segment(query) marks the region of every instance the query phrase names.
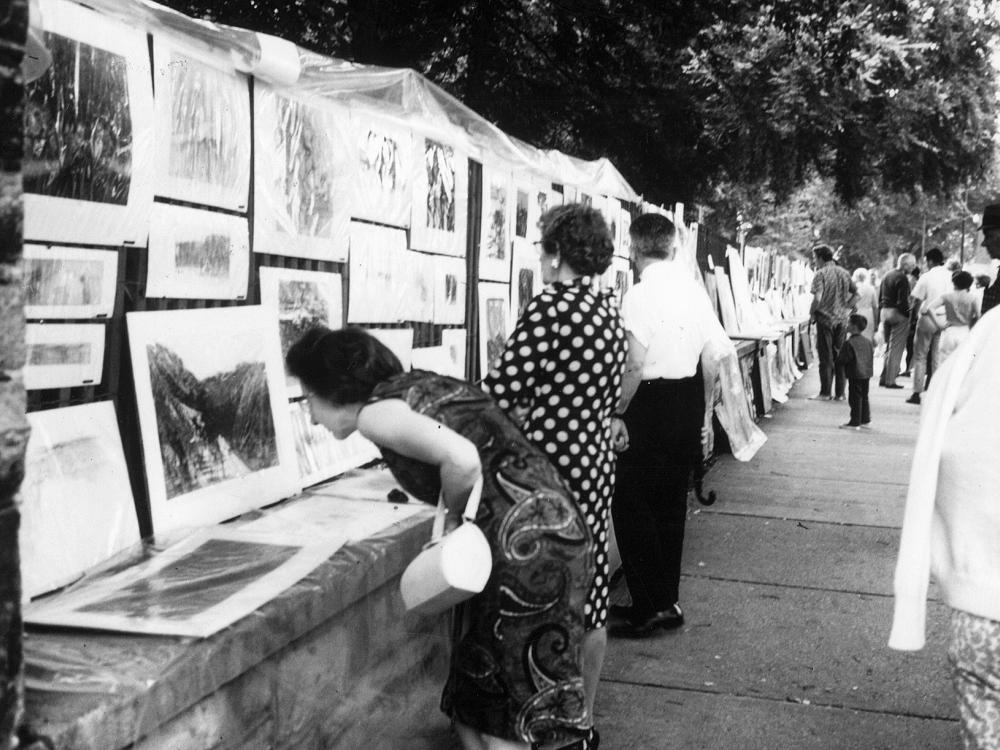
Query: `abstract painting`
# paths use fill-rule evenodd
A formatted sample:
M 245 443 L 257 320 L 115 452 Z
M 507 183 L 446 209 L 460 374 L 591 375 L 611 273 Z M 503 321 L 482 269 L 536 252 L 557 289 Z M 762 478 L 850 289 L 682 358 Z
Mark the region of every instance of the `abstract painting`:
M 376 338 L 396 355 L 405 370 L 410 370 L 412 365 L 412 356 L 414 336 L 414 330 L 410 328 L 372 328 L 367 331 Z
M 154 36 L 154 53 L 156 80 L 156 194 L 170 198 L 237 211 L 246 211 L 248 202 L 251 146 L 249 83 L 246 76 L 234 71 L 228 56 L 211 56 L 194 48 L 181 48 L 159 36 Z
M 443 325 L 460 325 L 465 324 L 467 287 L 465 259 L 437 256 L 434 260 L 434 306 L 433 323 Z
M 117 284 L 118 252 L 26 244 L 23 253 L 23 268 L 26 317 L 30 319 L 56 318 L 63 319 L 110 317 L 114 309 Z
M 480 373 L 483 377 L 500 359 L 511 327 L 510 312 L 510 285 L 488 282 L 481 282 L 478 287 L 479 336 L 480 352 Z
M 356 431 L 345 440 L 339 440 L 323 426 L 314 424 L 308 406 L 304 400 L 289 402 L 290 418 L 295 445 L 299 475 L 304 487 L 318 483 L 379 458 L 380 454 L 376 446 Z
M 20 489 L 21 526 L 19 530 L 22 583 L 25 596 L 34 597 L 68 584 L 80 577 L 85 571 L 139 541 L 139 529 L 114 406 L 106 401 L 31 413 L 27 415 L 31 430 L 26 459 L 25 480 Z
M 414 172 L 412 134 L 402 127 L 391 125 L 388 121 L 365 110 L 351 108 L 351 116 L 358 167 L 358 180 L 353 192 L 352 217 L 405 228 L 410 226 L 413 191 L 412 184 Z
M 258 82 L 254 91 L 255 131 L 255 193 L 254 252 L 340 262 L 347 258 L 351 197 L 357 173 L 356 165 L 350 154 L 348 111 L 341 106 L 317 97 L 289 98 Z
M 76 590 L 30 605 L 25 612 L 26 623 L 148 634 L 206 638 L 245 617 L 284 592 L 332 556 L 344 541 L 344 536 L 304 541 L 289 535 L 220 528 L 199 531 L 134 566 L 83 585 Z
M 192 525 L 215 523 L 294 494 L 298 481 L 286 400 L 281 352 L 273 310 L 258 306 L 128 313 L 127 320 L 153 526 L 156 532 Z
M 246 218 L 213 211 L 156 203 L 153 210 L 150 227 L 146 297 L 153 298 L 221 299 L 246 299 L 249 270 L 249 226 Z
M 26 86 L 25 95 L 23 183 L 24 187 L 24 236 L 26 240 L 111 245 L 144 244 L 152 195 L 153 139 L 153 111 L 148 49 L 145 30 L 131 28 L 67 0 L 40 0 L 45 27 L 42 40 L 52 55 L 52 65 L 36 80 Z
M 468 168 L 467 159 L 451 145 L 427 137 L 414 139 L 417 151 L 414 161 L 414 193 L 411 221 L 411 249 L 461 256 L 466 254 Z
M 395 323 L 411 320 L 427 305 L 420 290 L 425 283 L 430 300 L 430 313 L 433 317 L 433 276 L 423 281 L 418 276 L 425 273 L 425 261 L 419 258 L 419 254 L 406 250 L 406 231 L 351 221 L 351 245 L 349 265 L 349 290 L 348 323 Z
M 32 390 L 98 385 L 102 382 L 106 331 L 104 324 L 28 324 L 25 336 L 27 351 L 23 373 L 25 389 Z
M 518 243 L 514 245 L 513 256 L 511 314 L 514 321 L 518 320 L 529 302 L 542 291 L 543 286 L 541 276 L 539 253 L 536 246 Z
M 504 282 L 510 282 L 511 264 L 511 231 L 513 207 L 512 202 L 512 178 L 509 171 L 496 169 L 483 165 L 483 207 L 481 225 L 479 264 L 479 279 Z

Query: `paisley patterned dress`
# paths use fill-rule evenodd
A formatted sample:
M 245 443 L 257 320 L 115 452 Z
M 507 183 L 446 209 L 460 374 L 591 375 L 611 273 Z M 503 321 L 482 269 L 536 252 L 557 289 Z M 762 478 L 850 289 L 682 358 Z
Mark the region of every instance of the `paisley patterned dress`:
M 483 592 L 466 602 L 468 627 L 454 645 L 451 669 L 442 700 L 442 710 L 455 720 L 487 734 L 518 742 L 544 742 L 580 736 L 592 722 L 586 711 L 580 664 L 580 646 L 584 633 L 584 606 L 594 571 L 594 540 L 570 490 L 544 454 L 527 440 L 487 394 L 466 382 L 428 372 L 417 371 L 401 374 L 376 387 L 370 402 L 388 399 L 402 399 L 413 410 L 443 424 L 476 444 L 482 461 L 484 486 L 476 522 L 489 541 L 493 556 L 492 574 Z M 436 504 L 440 489 L 439 468 L 382 448 L 383 457 L 403 488 L 425 502 Z

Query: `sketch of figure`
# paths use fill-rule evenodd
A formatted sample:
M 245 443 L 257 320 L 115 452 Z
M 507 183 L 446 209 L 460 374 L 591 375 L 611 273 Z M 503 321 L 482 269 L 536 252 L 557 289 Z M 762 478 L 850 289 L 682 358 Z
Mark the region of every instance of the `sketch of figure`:
M 32 306 L 76 306 L 96 304 L 102 299 L 103 279 L 105 262 L 84 260 L 76 261 L 51 258 L 26 258 L 24 262 L 25 270 L 25 304 Z
M 50 32 L 44 32 L 44 43 L 53 56 L 52 65 L 41 77 L 26 87 L 23 176 L 25 192 L 63 198 L 120 205 L 127 205 L 131 181 L 132 157 L 132 127 L 127 80 L 127 64 L 124 57 Z
M 490 193 L 489 228 L 488 232 L 486 253 L 489 258 L 502 260 L 506 257 L 507 235 L 507 201 L 508 197 L 506 185 L 491 182 Z
M 543 190 L 539 190 L 536 196 L 536 200 L 538 208 L 538 216 L 542 216 L 548 208 L 548 203 L 549 197 L 547 192 Z
M 487 300 L 486 329 L 485 333 L 487 341 L 487 361 L 490 367 L 499 361 L 503 351 L 507 336 L 506 326 L 507 310 L 507 301 L 503 299 L 492 298 Z
M 382 191 L 393 192 L 402 184 L 402 167 L 399 146 L 395 140 L 369 129 L 362 145 L 361 161 L 362 173 L 368 175 L 373 178 Z
M 516 197 L 515 235 L 523 238 L 527 237 L 528 225 L 528 205 L 529 197 L 527 192 L 522 190 L 518 190 Z
M 456 194 L 455 156 L 454 148 L 426 138 L 425 155 L 425 162 L 427 185 L 426 227 L 454 232 L 456 227 Z

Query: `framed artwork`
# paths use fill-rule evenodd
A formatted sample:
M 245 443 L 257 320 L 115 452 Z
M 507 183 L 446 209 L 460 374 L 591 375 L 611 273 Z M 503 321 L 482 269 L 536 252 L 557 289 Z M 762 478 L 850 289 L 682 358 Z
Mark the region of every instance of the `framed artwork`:
M 250 96 L 247 76 L 233 70 L 228 57 L 212 56 L 158 35 L 154 37 L 156 137 L 156 194 L 170 198 L 242 212 L 247 211 L 251 157 Z
M 466 356 L 467 342 L 467 329 L 442 329 L 442 347 L 446 349 L 450 363 L 450 372 L 441 374 L 450 374 L 460 379 L 468 379 Z
M 150 298 L 231 299 L 241 300 L 246 298 L 249 272 L 249 226 L 246 218 L 223 213 L 160 203 L 155 203 L 150 226 L 146 296 Z
M 25 596 L 35 597 L 75 581 L 87 570 L 140 541 L 136 512 L 113 404 L 107 401 L 29 413 L 27 417 L 32 430 L 26 456 L 25 480 L 20 489 L 21 526 L 19 531 L 22 583 Z
M 424 300 L 415 300 L 412 295 L 416 284 L 414 258 L 417 254 L 406 250 L 406 231 L 358 222 L 351 222 L 351 244 L 349 270 L 348 323 L 396 323 L 412 319 L 415 310 Z M 433 300 L 431 296 L 431 309 L 433 314 Z
M 338 262 L 347 260 L 351 196 L 357 173 L 356 165 L 350 154 L 350 131 L 348 111 L 342 106 L 321 98 L 289 98 L 258 81 L 254 90 L 255 136 L 255 183 L 254 252 Z
M 299 476 L 304 487 L 313 485 L 379 458 L 380 453 L 377 447 L 357 432 L 340 441 L 324 427 L 313 424 L 307 403 L 303 400 L 289 402 L 289 409 L 296 452 Z
M 27 324 L 26 329 L 26 361 L 23 371 L 25 389 L 32 390 L 97 385 L 102 382 L 106 331 L 104 324 Z
M 23 270 L 26 317 L 30 319 L 68 319 L 110 317 L 113 313 L 116 297 L 118 266 L 118 253 L 114 251 L 25 244 L 23 251 Z
M 515 199 L 511 174 L 509 171 L 483 165 L 483 177 L 482 214 L 479 259 L 479 279 L 509 283 L 511 271 L 511 253 L 514 206 Z
M 282 362 L 291 346 L 310 328 L 322 326 L 332 329 L 340 329 L 343 325 L 342 278 L 340 274 L 263 266 L 259 268 L 261 304 L 277 313 Z M 297 379 L 287 375 L 288 396 L 299 396 L 300 391 Z
M 467 288 L 465 259 L 437 256 L 434 260 L 434 290 L 433 323 L 443 325 L 465 324 Z
M 350 112 L 358 171 L 357 183 L 353 190 L 353 217 L 404 228 L 410 226 L 413 197 L 414 159 L 414 140 L 410 131 L 370 112 L 352 108 Z
M 541 292 L 544 285 L 542 284 L 539 252 L 536 246 L 517 244 L 513 248 L 513 267 L 511 277 L 511 317 L 514 322 L 518 320 L 531 299 Z
M 44 25 L 43 42 L 52 55 L 52 64 L 40 78 L 25 86 L 23 185 L 24 189 L 24 237 L 27 241 L 111 245 L 144 245 L 152 199 L 153 151 L 153 100 L 146 33 L 67 0 L 39 0 Z
M 187 526 L 216 523 L 295 494 L 299 486 L 285 391 L 283 364 L 273 310 L 259 306 L 234 307 L 128 313 L 127 322 L 153 527 L 157 533 Z
M 411 370 L 414 333 L 414 328 L 372 328 L 367 331 L 376 338 L 393 352 L 401 362 L 404 370 Z
M 484 376 L 500 359 L 511 328 L 510 303 L 510 285 L 491 282 L 480 282 L 478 286 L 480 373 Z
M 158 635 L 206 638 L 254 612 L 328 560 L 345 541 L 343 535 L 305 541 L 288 536 L 235 529 L 214 528 L 196 532 L 143 562 L 108 577 L 92 581 L 71 592 L 29 605 L 24 612 L 26 623 Z
M 620 257 L 628 259 L 630 255 L 631 244 L 630 229 L 632 218 L 629 210 L 623 203 L 621 210 L 617 226 L 618 230 L 618 236 L 616 242 L 616 254 Z
M 414 171 L 414 193 L 411 220 L 411 249 L 421 250 L 464 257 L 466 253 L 468 188 L 468 159 L 453 146 L 433 138 L 416 136 L 414 140 L 416 149 Z

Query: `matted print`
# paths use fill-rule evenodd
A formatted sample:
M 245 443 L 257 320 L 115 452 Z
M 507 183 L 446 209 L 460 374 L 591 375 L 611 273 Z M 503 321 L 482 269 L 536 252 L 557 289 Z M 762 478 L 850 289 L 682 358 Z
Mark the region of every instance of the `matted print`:
M 26 317 L 30 319 L 58 318 L 65 319 L 109 317 L 113 314 L 116 295 L 118 266 L 118 253 L 110 250 L 95 250 L 26 244 L 23 253 L 23 269 Z
M 499 362 L 511 328 L 510 301 L 510 285 L 488 282 L 481 282 L 478 286 L 480 372 L 484 377 L 491 367 Z
M 342 536 L 307 541 L 271 533 L 219 528 L 199 531 L 141 563 L 110 576 L 82 585 L 79 589 L 30 605 L 25 612 L 26 623 L 172 636 L 207 637 L 245 617 L 285 591 L 331 557 L 346 539 Z
M 513 252 L 513 268 L 511 276 L 511 316 L 513 321 L 517 321 L 530 301 L 542 291 L 543 285 L 541 275 L 539 252 L 537 246 L 515 244 Z
M 25 480 L 20 489 L 20 548 L 22 585 L 25 596 L 34 597 L 71 583 L 86 571 L 141 540 L 114 407 L 111 402 L 100 402 L 30 413 L 26 416 L 32 429 L 26 456 Z
M 283 364 L 273 310 L 258 306 L 128 313 L 127 320 L 153 526 L 157 533 L 180 527 L 216 523 L 292 495 L 299 487 L 284 384 Z
M 483 166 L 483 185 L 481 229 L 478 276 L 482 280 L 509 282 L 511 270 L 512 218 L 514 211 L 514 201 L 512 177 L 510 171 Z
M 529 186 L 519 184 L 515 190 L 514 225 L 514 238 L 526 239 L 528 235 L 530 210 L 530 202 L 533 196 L 533 192 Z
M 249 227 L 247 218 L 217 212 L 158 203 L 154 205 L 150 229 L 146 294 L 149 298 L 230 299 L 246 299 L 249 271 Z
M 404 370 L 410 370 L 412 366 L 412 356 L 414 336 L 414 328 L 372 328 L 367 331 L 376 338 L 394 353 L 400 361 Z
M 357 185 L 353 188 L 353 217 L 405 228 L 410 226 L 413 196 L 414 160 L 414 140 L 411 132 L 363 110 L 351 109 L 351 117 L 358 170 Z
M 228 57 L 212 57 L 156 35 L 154 44 L 157 151 L 156 162 L 156 193 L 165 197 L 237 211 L 247 211 L 251 156 L 250 97 L 247 77 L 233 70 Z
M 465 323 L 466 315 L 467 282 L 466 277 L 466 262 L 464 258 L 434 257 L 434 306 L 433 323 L 443 325 L 461 325 Z
M 728 335 L 732 336 L 740 333 L 739 321 L 729 277 L 721 266 L 716 266 L 713 271 L 716 282 L 716 290 L 723 327 Z
M 153 148 L 153 102 L 146 31 L 130 27 L 67 0 L 39 0 L 44 25 L 43 42 L 52 55 L 52 65 L 39 78 L 25 87 L 23 186 L 24 190 L 24 236 L 25 240 L 109 245 L 144 244 L 152 198 Z
M 468 332 L 464 329 L 442 329 L 442 346 L 446 349 L 450 363 L 449 372 L 444 374 L 450 374 L 460 379 L 468 379 L 466 356 Z
M 621 208 L 618 224 L 618 236 L 616 239 L 616 255 L 623 258 L 630 258 L 631 250 L 631 241 L 630 230 L 632 218 L 631 213 L 627 207 L 623 204 Z
M 435 139 L 416 136 L 414 140 L 416 150 L 414 170 L 414 193 L 411 222 L 411 245 L 413 249 L 459 256 L 466 255 L 468 187 L 468 159 L 453 146 Z
M 349 266 L 348 323 L 396 323 L 414 319 L 422 310 L 426 311 L 429 296 L 429 321 L 433 314 L 433 276 L 426 276 L 432 269 L 426 256 L 406 250 L 406 231 L 358 222 L 351 222 L 351 248 Z
M 26 361 L 23 371 L 25 389 L 32 390 L 98 385 L 102 382 L 106 331 L 105 324 L 27 324 L 26 329 Z
M 296 452 L 299 475 L 303 486 L 312 485 L 379 458 L 380 454 L 378 448 L 356 431 L 346 439 L 340 440 L 324 427 L 313 423 L 307 402 L 301 400 L 288 403 Z
M 254 252 L 340 262 L 347 260 L 351 194 L 357 173 L 356 165 L 351 157 L 349 116 L 346 108 L 319 98 L 289 98 L 257 81 L 254 92 L 255 132 L 255 183 Z

